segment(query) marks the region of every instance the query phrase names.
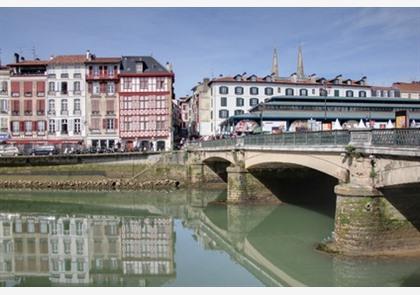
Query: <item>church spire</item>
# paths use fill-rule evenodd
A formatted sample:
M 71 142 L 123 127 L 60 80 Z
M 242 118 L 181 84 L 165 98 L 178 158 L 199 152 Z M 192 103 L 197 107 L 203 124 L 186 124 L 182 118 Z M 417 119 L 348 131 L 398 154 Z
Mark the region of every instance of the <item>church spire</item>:
M 271 74 L 275 76 L 275 77 L 279 77 L 279 68 L 278 59 L 277 50 L 275 47 L 274 49 L 272 63 L 272 67 Z
M 303 59 L 301 46 L 299 46 L 298 50 L 298 54 L 297 71 L 297 78 L 299 79 L 303 79 L 305 78 L 304 71 Z

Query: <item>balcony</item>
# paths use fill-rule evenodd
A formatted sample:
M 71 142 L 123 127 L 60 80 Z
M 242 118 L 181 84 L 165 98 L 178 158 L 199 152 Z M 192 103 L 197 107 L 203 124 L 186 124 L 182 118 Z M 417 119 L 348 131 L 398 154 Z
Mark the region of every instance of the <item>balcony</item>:
M 99 110 L 94 110 L 96 111 L 92 111 L 91 114 L 94 115 L 100 115 L 100 114 Z
M 56 91 L 54 90 L 49 90 L 48 93 L 48 95 L 52 95 L 55 96 L 56 95 Z
M 61 90 L 60 93 L 62 95 L 67 95 L 68 93 L 68 91 L 66 90 Z
M 25 92 L 24 95 L 26 97 L 32 97 L 32 92 Z
M 19 111 L 12 111 L 11 114 L 13 116 L 19 116 Z
M 60 114 L 63 115 L 68 115 L 68 111 L 66 110 L 61 110 Z
M 55 110 L 49 110 L 48 113 L 48 115 L 55 115 L 56 114 Z
M 19 131 L 12 131 L 12 136 L 17 137 L 21 134 L 20 133 Z
M 115 114 L 114 110 L 108 110 L 106 113 L 106 115 L 115 115 Z
M 118 79 L 118 77 L 116 73 L 99 72 L 97 73 L 88 73 L 86 77 L 88 79 L 86 80 L 90 80 L 113 79 Z
M 68 135 L 68 131 L 61 131 L 60 134 L 63 135 Z M 70 232 L 68 230 L 66 231 L 65 229 L 64 233 L 66 234 L 66 232 Z
M 32 111 L 24 111 L 24 115 L 27 116 L 32 116 Z
M 100 134 L 101 133 L 100 129 L 96 128 L 95 129 L 93 128 L 89 130 L 91 131 L 90 132 L 93 134 Z
M 74 90 L 73 93 L 75 95 L 81 95 L 81 91 L 79 90 Z
M 38 131 L 37 134 L 39 136 L 44 136 L 46 134 L 45 131 Z
M 13 97 L 19 97 L 20 96 L 20 92 L 12 92 L 11 95 Z
M 32 130 L 30 131 L 25 131 L 24 134 L 26 136 L 32 136 Z
M 81 110 L 74 110 L 73 113 L 75 115 L 81 115 Z
M 44 97 L 45 96 L 45 92 L 37 92 L 37 96 L 40 97 Z
M 38 110 L 37 113 L 38 116 L 40 116 L 43 115 L 41 116 L 45 115 L 45 111 L 43 110 Z

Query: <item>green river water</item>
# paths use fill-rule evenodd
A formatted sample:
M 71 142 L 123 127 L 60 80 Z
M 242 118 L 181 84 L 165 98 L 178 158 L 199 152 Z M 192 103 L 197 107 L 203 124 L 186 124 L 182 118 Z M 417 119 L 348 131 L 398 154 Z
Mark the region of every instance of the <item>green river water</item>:
M 0 192 L 0 286 L 268 286 L 420 286 L 420 260 L 413 258 L 357 258 L 335 257 L 315 250 L 317 243 L 330 238 L 333 230 L 333 215 L 324 210 L 288 204 L 273 206 L 233 206 L 211 202 L 224 197 L 225 191 L 207 190 L 180 190 L 153 192 Z

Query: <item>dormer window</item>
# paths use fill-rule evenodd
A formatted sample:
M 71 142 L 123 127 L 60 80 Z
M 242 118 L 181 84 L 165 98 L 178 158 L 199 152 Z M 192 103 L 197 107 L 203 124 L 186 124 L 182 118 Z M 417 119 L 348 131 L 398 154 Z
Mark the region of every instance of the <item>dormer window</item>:
M 366 91 L 359 91 L 359 97 L 366 97 Z
M 242 80 L 242 76 L 241 75 L 237 75 L 233 78 L 237 81 L 241 81 Z
M 252 76 L 251 78 L 252 79 L 250 80 L 255 82 L 257 80 L 256 76 Z
M 347 90 L 346 93 L 346 97 L 353 97 L 354 95 L 353 91 L 351 90 Z
M 351 82 L 351 80 L 347 80 L 347 85 L 351 85 L 352 80 Z
M 136 62 L 136 72 L 138 73 L 142 73 L 144 70 L 143 62 L 139 61 L 141 62 Z

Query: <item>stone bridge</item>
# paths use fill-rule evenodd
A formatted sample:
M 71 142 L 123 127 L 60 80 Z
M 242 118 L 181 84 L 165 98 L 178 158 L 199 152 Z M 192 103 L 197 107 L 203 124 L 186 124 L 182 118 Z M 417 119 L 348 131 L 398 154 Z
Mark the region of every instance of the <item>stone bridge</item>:
M 276 135 L 257 135 L 231 139 L 224 139 L 193 144 L 188 147 L 189 177 L 192 185 L 199 185 L 206 181 L 205 166 L 209 167 L 227 182 L 227 202 L 236 204 L 245 203 L 281 203 L 281 197 L 275 194 L 274 186 L 269 184 L 264 180 L 266 175 L 294 169 L 304 168 L 318 171 L 335 179 L 337 184 L 334 189 L 336 194 L 335 229 L 332 242 L 327 245 L 328 250 L 351 254 L 382 255 L 402 253 L 420 253 L 420 195 L 416 193 L 420 185 L 420 129 L 388 129 L 386 130 L 359 130 L 351 131 L 345 130 L 321 132 L 291 133 Z

